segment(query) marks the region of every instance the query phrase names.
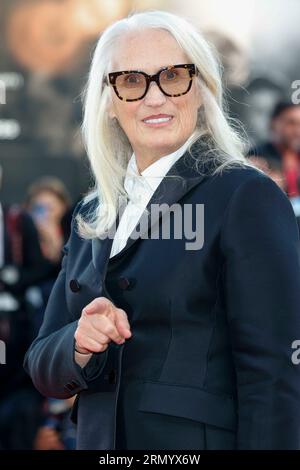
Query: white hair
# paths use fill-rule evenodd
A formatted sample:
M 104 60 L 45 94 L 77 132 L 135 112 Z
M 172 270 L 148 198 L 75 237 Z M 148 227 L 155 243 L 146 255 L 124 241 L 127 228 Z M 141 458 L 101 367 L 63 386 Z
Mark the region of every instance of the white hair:
M 151 28 L 166 31 L 172 35 L 184 51 L 191 62 L 195 64 L 199 72 L 195 84 L 199 86 L 203 105 L 199 110 L 196 128 L 190 139 L 189 151 L 193 143 L 201 137 L 209 143 L 209 150 L 206 155 L 213 163 L 215 173 L 236 165 L 245 166 L 251 165 L 243 155 L 244 147 L 243 141 L 233 126 L 224 109 L 221 67 L 214 49 L 189 21 L 176 15 L 162 11 L 148 11 L 136 13 L 114 23 L 105 30 L 99 39 L 94 52 L 88 80 L 84 93 L 84 115 L 82 127 L 84 142 L 95 181 L 94 186 L 84 198 L 84 204 L 94 199 L 96 203 L 85 217 L 77 216 L 79 234 L 84 238 L 94 238 L 107 232 L 115 222 L 119 202 L 126 194 L 123 184 L 128 162 L 132 153 L 132 148 L 127 137 L 116 120 L 109 117 L 108 112 L 112 89 L 103 82 L 111 69 L 111 64 L 117 43 L 129 33 Z M 200 154 L 194 161 L 199 170 L 199 156 L 203 163 L 204 155 Z

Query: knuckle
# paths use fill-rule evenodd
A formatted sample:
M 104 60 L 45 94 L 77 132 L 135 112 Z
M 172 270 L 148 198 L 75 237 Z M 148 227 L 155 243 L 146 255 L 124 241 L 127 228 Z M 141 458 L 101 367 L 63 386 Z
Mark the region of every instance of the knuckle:
M 115 329 L 113 325 L 109 324 L 107 326 L 106 324 L 103 330 L 103 333 L 110 336 L 111 334 L 112 336 L 115 332 Z
M 110 338 L 106 336 L 103 340 L 102 343 L 102 344 L 107 345 L 108 345 L 108 343 L 112 340 Z
M 86 309 L 88 307 L 84 307 L 81 312 L 81 315 L 79 319 L 79 323 L 81 320 L 81 322 L 85 320 L 87 318 L 88 318 L 87 312 Z
M 118 309 L 118 312 L 120 316 L 126 320 L 128 320 L 128 317 L 126 313 L 123 309 Z
M 77 340 L 80 339 L 81 335 L 80 328 L 79 330 L 78 326 L 74 334 L 74 338 Z
M 104 352 L 102 351 L 106 350 L 107 346 L 107 344 L 99 343 L 98 344 L 97 351 L 100 352 Z
M 116 308 L 116 312 L 120 314 L 121 315 L 126 315 L 125 311 L 124 310 L 120 308 Z
M 95 300 L 97 303 L 98 304 L 102 306 L 108 305 L 111 302 L 105 297 L 97 297 Z
M 81 337 L 77 338 L 79 337 L 75 338 L 76 345 L 80 347 L 84 347 L 84 342 Z
M 83 317 L 81 317 L 78 321 L 77 331 L 80 332 L 81 332 L 86 329 L 87 323 L 87 319 Z

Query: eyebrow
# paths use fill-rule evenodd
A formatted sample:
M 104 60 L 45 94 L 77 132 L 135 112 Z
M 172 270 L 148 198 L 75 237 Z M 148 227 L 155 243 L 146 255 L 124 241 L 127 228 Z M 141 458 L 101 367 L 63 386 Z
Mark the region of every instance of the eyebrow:
M 149 75 L 154 75 L 151 73 L 149 73 L 144 70 L 141 68 L 123 68 L 116 71 L 126 71 L 131 72 L 129 71 L 143 72 Z M 153 73 L 155 74 L 167 68 L 178 64 L 176 63 L 174 64 L 170 64 L 162 66 L 155 72 Z

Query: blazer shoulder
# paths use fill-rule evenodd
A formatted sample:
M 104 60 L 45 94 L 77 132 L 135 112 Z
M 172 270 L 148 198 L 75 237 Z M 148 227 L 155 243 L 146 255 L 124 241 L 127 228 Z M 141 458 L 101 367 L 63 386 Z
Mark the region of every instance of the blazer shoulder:
M 260 177 L 264 178 L 265 177 L 269 178 L 267 174 L 255 167 L 253 167 L 249 165 L 250 166 L 238 166 L 226 168 L 225 166 L 224 170 L 220 173 L 221 177 L 225 177 L 234 181 L 243 182 L 254 177 Z
M 272 184 L 277 186 L 275 182 L 265 173 L 258 169 L 254 167 L 248 166 L 243 167 L 238 167 L 226 168 L 219 173 L 215 175 L 217 180 L 217 184 L 222 185 L 226 188 L 231 192 L 233 192 L 241 186 L 250 181 L 259 181 L 261 182 L 268 181 Z
M 221 172 L 217 173 L 210 178 L 210 183 L 215 196 L 225 203 L 225 206 L 233 200 L 244 195 L 252 201 L 255 196 L 260 197 L 276 197 L 283 201 L 284 200 L 290 203 L 286 194 L 271 177 L 262 171 L 250 166 L 238 167 L 224 168 Z

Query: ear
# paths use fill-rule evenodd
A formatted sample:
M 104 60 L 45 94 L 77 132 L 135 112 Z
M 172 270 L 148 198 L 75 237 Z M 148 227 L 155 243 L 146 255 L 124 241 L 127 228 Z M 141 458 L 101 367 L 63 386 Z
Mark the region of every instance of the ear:
M 113 104 L 111 101 L 110 104 L 108 106 L 108 114 L 111 119 L 117 118 L 116 117 L 116 115 L 114 109 Z
M 113 106 L 109 106 L 108 109 L 108 114 L 111 120 L 112 119 L 113 119 L 117 117 L 115 112 L 114 111 Z
M 197 86 L 196 97 L 198 107 L 198 111 L 200 110 L 203 105 L 203 102 L 199 88 Z

